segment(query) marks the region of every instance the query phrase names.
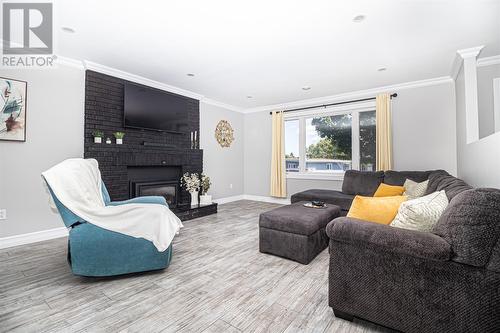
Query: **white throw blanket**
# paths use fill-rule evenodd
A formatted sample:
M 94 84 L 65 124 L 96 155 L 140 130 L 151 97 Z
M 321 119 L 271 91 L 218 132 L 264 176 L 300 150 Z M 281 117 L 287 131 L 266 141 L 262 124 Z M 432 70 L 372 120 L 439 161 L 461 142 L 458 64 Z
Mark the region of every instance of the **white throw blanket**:
M 97 160 L 75 158 L 66 160 L 46 171 L 42 175 L 59 201 L 72 212 L 86 221 L 102 228 L 138 238 L 143 238 L 152 242 L 159 252 L 166 251 L 182 224 L 178 217 L 173 214 L 167 206 L 159 204 L 130 204 L 115 206 L 105 206 L 101 188 L 102 182 Z

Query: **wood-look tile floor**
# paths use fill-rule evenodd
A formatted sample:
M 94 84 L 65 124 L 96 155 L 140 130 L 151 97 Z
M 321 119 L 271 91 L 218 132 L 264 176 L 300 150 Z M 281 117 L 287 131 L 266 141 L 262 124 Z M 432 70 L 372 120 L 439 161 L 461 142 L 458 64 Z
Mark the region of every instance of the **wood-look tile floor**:
M 185 222 L 185 226 L 174 240 L 174 255 L 170 267 L 163 271 L 129 275 L 116 278 L 86 278 L 73 276 L 66 261 L 67 242 L 64 238 L 0 250 L 0 331 L 37 332 L 387 332 L 384 328 L 362 321 L 349 322 L 335 318 L 328 304 L 328 250 L 323 251 L 310 265 L 303 265 L 270 255 L 262 254 L 258 252 L 258 217 L 260 213 L 278 206 L 274 204 L 248 201 L 240 201 L 221 205 L 218 214 Z

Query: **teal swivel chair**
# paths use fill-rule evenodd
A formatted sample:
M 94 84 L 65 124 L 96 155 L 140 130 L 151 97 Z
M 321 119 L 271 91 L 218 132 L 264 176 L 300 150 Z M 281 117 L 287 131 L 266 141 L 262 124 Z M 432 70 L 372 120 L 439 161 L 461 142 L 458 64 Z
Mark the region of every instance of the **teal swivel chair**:
M 68 247 L 68 260 L 73 274 L 82 276 L 95 277 L 112 276 L 138 272 L 164 269 L 169 266 L 172 258 L 172 243 L 164 252 L 159 252 L 151 242 L 142 238 L 137 238 L 105 229 L 87 222 L 73 213 L 60 202 L 49 187 L 50 192 L 60 215 L 65 225 L 69 228 Z M 151 196 L 139 197 L 123 201 L 111 202 L 109 194 L 103 182 L 102 191 L 105 205 L 122 205 L 134 203 L 162 204 L 167 205 L 165 198 L 158 196 Z

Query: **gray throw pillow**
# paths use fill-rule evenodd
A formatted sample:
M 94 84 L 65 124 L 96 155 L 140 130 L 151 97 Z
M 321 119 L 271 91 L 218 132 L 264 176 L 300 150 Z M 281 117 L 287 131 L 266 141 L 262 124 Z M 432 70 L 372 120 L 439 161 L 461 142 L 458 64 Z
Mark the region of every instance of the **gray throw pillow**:
M 410 179 L 406 179 L 406 180 L 403 186 L 405 189 L 405 191 L 403 195 L 407 196 L 409 200 L 415 199 L 424 196 L 426 192 L 428 186 L 429 180 L 427 180 L 423 182 L 418 183 Z
M 406 201 L 402 203 L 395 218 L 390 225 L 394 227 L 428 232 L 432 230 L 445 210 L 448 205 L 448 199 L 444 190 L 443 190 L 415 199 Z

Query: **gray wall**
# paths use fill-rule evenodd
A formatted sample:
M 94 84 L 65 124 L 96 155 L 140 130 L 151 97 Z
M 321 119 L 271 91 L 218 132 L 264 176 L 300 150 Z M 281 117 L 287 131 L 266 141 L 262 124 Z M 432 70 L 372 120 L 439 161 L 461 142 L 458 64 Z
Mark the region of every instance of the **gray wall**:
M 448 83 L 403 90 L 398 92 L 398 96 L 393 102 L 393 136 L 394 170 L 420 170 L 443 169 L 454 175 L 457 174 L 455 97 L 453 82 Z
M 27 141 L 23 143 L 0 141 L 0 208 L 7 208 L 8 219 L 0 222 L 0 238 L 15 235 L 56 228 L 64 226 L 58 216 L 50 211 L 48 204 L 48 198 L 42 185 L 41 172 L 67 158 L 83 156 L 84 102 L 84 70 L 67 67 L 60 67 L 56 69 L 36 70 L 0 70 L 0 76 L 23 80 L 28 82 L 27 98 Z
M 465 103 L 465 87 L 463 66 L 458 75 L 455 83 L 456 95 L 457 129 L 457 158 L 458 176 L 471 185 L 477 187 L 491 187 L 500 188 L 500 178 L 499 174 L 500 166 L 500 133 L 496 133 L 469 144 L 466 143 Z M 482 114 L 481 109 L 478 114 Z
M 239 113 L 216 106 L 200 102 L 200 146 L 204 151 L 204 172 L 212 179 L 212 186 L 208 194 L 212 194 L 214 199 L 228 197 L 243 194 L 244 184 L 243 177 L 244 173 L 243 158 L 243 141 L 244 135 L 243 114 Z M 216 140 L 215 135 L 215 130 L 217 123 L 221 120 L 228 120 L 234 131 L 234 140 L 230 147 L 221 147 Z
M 453 174 L 457 173 L 456 153 L 455 108 L 455 98 L 453 82 L 443 84 L 402 90 L 398 92 L 398 96 L 393 102 L 393 128 L 394 170 L 419 170 L 444 169 Z M 271 141 L 271 125 L 269 111 L 245 114 L 245 147 L 244 154 L 245 176 L 245 194 L 264 196 L 269 196 Z M 288 196 L 299 191 L 312 188 L 340 189 L 342 182 L 338 181 L 291 179 L 287 179 Z
M 495 132 L 494 119 L 494 104 L 493 81 L 494 78 L 500 78 L 500 63 L 495 65 L 485 66 L 477 68 L 478 101 L 479 121 L 479 137 L 483 138 L 494 133 Z

